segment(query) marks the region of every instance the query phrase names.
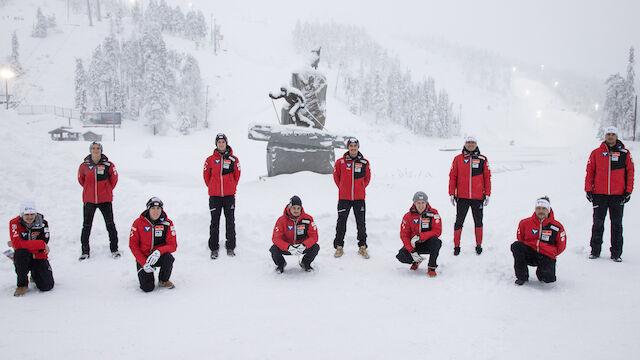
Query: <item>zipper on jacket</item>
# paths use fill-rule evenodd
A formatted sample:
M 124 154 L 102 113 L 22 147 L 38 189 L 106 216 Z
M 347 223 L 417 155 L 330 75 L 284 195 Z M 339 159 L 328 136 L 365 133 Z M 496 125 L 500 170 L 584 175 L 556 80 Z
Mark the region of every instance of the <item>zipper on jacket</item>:
M 97 187 L 98 182 L 97 175 L 97 164 L 95 164 L 94 169 L 94 187 L 95 203 L 98 204 Z
M 298 219 L 294 220 L 294 238 L 293 243 L 295 246 L 297 239 L 297 220 Z
M 150 255 L 153 251 L 153 248 L 155 244 L 155 226 L 150 220 L 145 218 L 147 221 L 151 226 L 151 245 L 149 253 Z
M 537 251 L 539 254 L 540 250 L 540 245 L 539 247 L 541 237 L 542 235 L 542 222 L 540 222 L 539 229 L 537 245 Z
M 352 175 L 351 192 L 351 200 L 354 201 L 354 192 L 355 174 L 355 160 L 352 159 Z
M 610 192 L 611 186 L 611 165 L 612 159 L 611 148 L 609 148 L 608 155 L 609 160 L 608 165 L 609 163 L 608 176 L 608 195 L 611 195 L 611 190 Z
M 469 172 L 469 199 L 472 199 L 472 179 L 473 173 L 472 175 L 473 161 L 473 157 L 474 156 L 470 155 L 469 162 L 470 171 Z
M 220 174 L 221 192 L 220 196 L 223 197 L 224 197 L 224 193 L 223 178 L 224 158 L 225 157 L 221 154 Z

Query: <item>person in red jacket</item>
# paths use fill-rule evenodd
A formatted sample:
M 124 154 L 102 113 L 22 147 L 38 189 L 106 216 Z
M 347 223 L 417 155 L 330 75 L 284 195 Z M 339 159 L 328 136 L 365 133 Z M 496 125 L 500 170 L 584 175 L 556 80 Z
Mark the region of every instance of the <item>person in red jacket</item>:
M 462 153 L 456 156 L 453 161 L 449 176 L 449 193 L 452 205 L 457 207 L 457 211 L 456 220 L 454 226 L 454 255 L 460 255 L 460 243 L 462 230 L 465 219 L 469 209 L 471 208 L 475 226 L 476 252 L 479 256 L 482 252 L 483 224 L 483 208 L 488 205 L 491 192 L 491 174 L 487 158 L 481 154 L 477 144 L 476 138 L 472 136 L 468 136 L 465 141 Z
M 211 252 L 210 257 L 215 260 L 218 256 L 219 246 L 219 229 L 221 212 L 224 210 L 224 214 L 226 221 L 226 248 L 228 256 L 235 256 L 236 239 L 234 210 L 235 212 L 235 197 L 236 189 L 241 173 L 240 162 L 229 145 L 225 134 L 219 133 L 216 137 L 216 148 L 211 156 L 206 159 L 204 166 L 203 175 L 204 181 L 208 188 L 210 213 L 211 215 L 209 246 Z
M 423 191 L 417 191 L 413 197 L 413 204 L 409 211 L 403 217 L 400 230 L 400 237 L 403 243 L 403 247 L 399 251 L 396 257 L 401 263 L 411 264 L 410 269 L 416 271 L 423 260 L 421 254 L 429 254 L 428 269 L 427 275 L 431 277 L 436 277 L 437 260 L 442 243 L 439 237 L 442 231 L 442 227 L 441 218 L 437 210 L 431 207 L 428 202 L 428 197 Z
M 592 234 L 590 242 L 591 250 L 589 258 L 595 259 L 600 256 L 603 240 L 604 222 L 608 210 L 609 211 L 611 224 L 611 245 L 610 249 L 611 257 L 615 262 L 620 262 L 623 249 L 623 231 L 622 222 L 624 206 L 630 199 L 634 184 L 634 164 L 630 152 L 618 138 L 618 130 L 614 127 L 608 127 L 605 131 L 605 141 L 591 153 L 587 164 L 585 182 L 585 190 L 587 199 L 593 204 L 593 219 Z
M 96 209 L 100 210 L 104 218 L 109 237 L 110 245 L 110 249 L 113 258 L 117 258 L 121 256 L 118 250 L 118 237 L 116 228 L 113 217 L 113 209 L 112 205 L 113 197 L 113 191 L 118 181 L 118 174 L 114 164 L 103 153 L 103 145 L 97 142 L 92 142 L 90 146 L 90 153 L 79 166 L 78 175 L 78 180 L 83 189 L 83 224 L 81 236 L 81 247 L 82 253 L 79 259 L 80 261 L 90 258 L 90 253 L 89 238 Z
M 370 258 L 367 251 L 365 217 L 366 213 L 365 198 L 365 190 L 369 183 L 371 176 L 370 163 L 359 151 L 359 141 L 355 138 L 351 138 L 347 140 L 347 146 L 348 150 L 343 157 L 337 160 L 335 164 L 333 173 L 334 181 L 339 190 L 338 212 L 338 216 L 336 228 L 336 234 L 333 245 L 336 250 L 334 256 L 337 258 L 342 256 L 344 252 L 343 250 L 347 219 L 351 208 L 353 208 L 357 226 L 357 236 L 359 249 L 358 253 L 366 259 Z
M 301 200 L 298 196 L 294 195 L 285 208 L 283 214 L 277 221 L 274 227 L 272 238 L 273 244 L 270 249 L 270 252 L 278 273 L 283 273 L 286 263 L 283 255 L 294 255 L 303 256 L 299 264 L 306 272 L 314 270 L 311 265 L 319 251 L 318 236 L 316 225 L 312 217 L 304 211 Z
M 146 204 L 147 210 L 142 213 L 139 218 L 134 221 L 130 233 L 129 246 L 136 260 L 136 264 L 140 286 L 144 292 L 151 292 L 154 288 L 154 277 L 153 273 L 156 267 L 160 267 L 158 286 L 173 289 L 175 285 L 169 280 L 171 276 L 174 260 L 172 253 L 176 251 L 177 245 L 175 229 L 173 223 L 167 216 L 163 209 L 163 203 L 158 197 L 152 197 Z
M 17 277 L 17 287 L 13 296 L 22 296 L 27 292 L 29 282 L 28 275 L 30 271 L 37 288 L 41 291 L 50 291 L 54 286 L 54 281 L 51 267 L 48 259 L 48 255 L 50 251 L 48 244 L 50 237 L 48 224 L 43 215 L 37 212 L 35 205 L 31 202 L 27 202 L 21 206 L 20 215 L 10 221 L 9 226 L 9 233 L 11 241 L 11 246 L 15 249 L 14 258 L 14 264 Z
M 540 282 L 550 283 L 556 281 L 556 257 L 566 249 L 566 233 L 561 223 L 556 220 L 548 197 L 543 197 L 536 200 L 534 214 L 530 217 L 520 221 L 517 231 L 517 240 L 510 246 L 513 254 L 516 279 L 515 284 L 522 285 L 529 280 L 528 266 L 537 266 L 536 275 Z

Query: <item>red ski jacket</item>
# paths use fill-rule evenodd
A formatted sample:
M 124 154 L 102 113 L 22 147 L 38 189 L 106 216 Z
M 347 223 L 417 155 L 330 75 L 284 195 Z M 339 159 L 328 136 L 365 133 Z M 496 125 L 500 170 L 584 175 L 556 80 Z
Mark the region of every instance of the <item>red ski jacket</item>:
M 523 242 L 528 246 L 537 252 L 554 259 L 566 249 L 566 236 L 564 228 L 559 222 L 555 220 L 553 210 L 552 210 L 548 218 L 540 222 L 535 213 L 530 217 L 520 221 L 517 232 L 517 240 Z
M 335 164 L 333 173 L 334 181 L 339 189 L 339 199 L 344 200 L 364 200 L 366 195 L 365 189 L 368 185 L 370 181 L 370 162 L 364 158 L 360 152 L 353 160 L 347 151 L 343 157 L 337 160 Z
M 633 190 L 634 182 L 634 164 L 630 152 L 625 148 L 623 143 L 618 140 L 616 144 L 610 150 L 604 141 L 599 147 L 591 152 L 587 165 L 585 183 L 585 191 L 597 194 L 614 195 L 623 195 L 625 192 L 631 194 Z
M 172 221 L 168 219 L 166 213 L 163 211 L 160 217 L 155 221 L 150 220 L 149 211 L 147 210 L 141 214 L 139 218 L 134 221 L 130 233 L 129 246 L 136 260 L 141 266 L 145 264 L 148 256 L 155 250 L 159 250 L 162 255 L 175 252 L 177 248 L 175 229 Z
M 31 228 L 28 228 L 20 216 L 17 217 L 11 220 L 9 224 L 9 230 L 12 247 L 16 250 L 21 249 L 26 249 L 32 254 L 34 259 L 46 259 L 49 257 L 45 252 L 46 245 L 49 240 L 49 232 L 48 223 L 44 218 L 42 214 L 37 214 Z
M 436 209 L 432 208 L 427 203 L 427 207 L 422 214 L 419 214 L 414 204 L 410 209 L 403 217 L 400 231 L 400 236 L 405 248 L 411 253 L 414 249 L 411 243 L 411 239 L 419 234 L 419 238 L 418 242 L 423 242 L 433 237 L 439 237 L 442 232 L 442 227 L 441 218 Z
M 453 160 L 449 176 L 449 194 L 459 198 L 480 200 L 487 196 L 491 196 L 491 172 L 489 167 L 487 158 L 480 154 L 479 147 L 473 152 L 469 152 L 464 147 L 462 153 L 456 156 Z
M 318 242 L 318 236 L 316 224 L 311 216 L 305 213 L 303 208 L 300 216 L 296 219 L 291 213 L 287 204 L 282 215 L 276 222 L 273 232 L 272 241 L 280 250 L 284 251 L 288 250 L 289 245 L 303 243 L 307 249 Z
M 241 172 L 240 164 L 238 158 L 234 156 L 231 146 L 228 146 L 224 153 L 214 150 L 213 154 L 206 159 L 204 166 L 203 175 L 204 181 L 208 188 L 208 192 L 209 196 L 217 196 L 221 197 L 231 195 L 235 195 L 238 182 L 240 178 Z
M 78 180 L 83 189 L 83 202 L 96 204 L 113 201 L 113 191 L 118 181 L 118 174 L 114 164 L 103 154 L 100 160 L 96 165 L 92 160 L 90 155 L 85 158 L 83 163 L 79 165 L 78 176 Z

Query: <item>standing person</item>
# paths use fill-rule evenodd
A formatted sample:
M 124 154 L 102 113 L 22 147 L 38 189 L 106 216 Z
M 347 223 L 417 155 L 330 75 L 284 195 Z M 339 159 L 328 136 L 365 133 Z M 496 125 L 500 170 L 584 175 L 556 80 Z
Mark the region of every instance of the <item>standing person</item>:
M 437 266 L 437 260 L 442 243 L 439 237 L 442 232 L 442 225 L 440 216 L 437 210 L 431 207 L 428 201 L 428 196 L 423 191 L 417 191 L 413 197 L 413 204 L 408 212 L 404 216 L 401 223 L 400 236 L 403 246 L 395 257 L 402 263 L 411 264 L 410 270 L 417 270 L 420 264 L 424 259 L 419 255 L 424 254 L 429 254 L 428 269 L 427 273 L 429 277 L 433 277 L 437 276 L 436 270 Z
M 136 264 L 140 287 L 145 292 L 149 292 L 153 290 L 155 281 L 153 273 L 156 267 L 160 267 L 158 279 L 158 286 L 171 289 L 174 289 L 174 284 L 169 280 L 172 272 L 174 260 L 172 253 L 176 251 L 177 245 L 175 229 L 173 223 L 167 216 L 163 209 L 163 203 L 158 197 L 152 197 L 146 204 L 146 210 L 134 222 L 131 229 L 129 243 L 130 248 L 136 260 Z
M 465 144 L 461 153 L 454 158 L 449 176 L 449 193 L 452 205 L 457 207 L 456 220 L 454 226 L 454 255 L 460 255 L 460 243 L 463 225 L 469 208 L 471 208 L 475 226 L 476 250 L 477 255 L 482 254 L 483 224 L 483 208 L 488 205 L 491 193 L 491 173 L 486 156 L 482 155 L 477 144 L 477 139 L 472 136 L 468 136 L 465 140 Z
M 556 281 L 556 257 L 566 249 L 566 236 L 565 231 L 561 223 L 555 220 L 553 211 L 548 197 L 543 197 L 536 200 L 534 214 L 530 217 L 520 221 L 517 232 L 517 240 L 510 246 L 514 259 L 514 267 L 516 278 L 515 285 L 522 285 L 529 280 L 528 266 L 537 266 L 536 275 L 540 282 L 550 283 Z
M 220 133 L 216 135 L 216 148 L 211 156 L 206 159 L 203 173 L 204 181 L 208 188 L 210 214 L 211 214 L 209 245 L 211 259 L 217 259 L 219 248 L 219 229 L 221 212 L 224 210 L 224 214 L 226 222 L 226 248 L 228 256 L 235 256 L 236 239 L 235 224 L 235 197 L 236 189 L 241 173 L 240 162 L 229 145 L 225 134 Z
M 37 288 L 41 291 L 50 291 L 54 286 L 54 281 L 51 267 L 48 259 L 48 255 L 50 251 L 48 244 L 50 236 L 48 224 L 43 215 L 37 212 L 35 205 L 31 202 L 27 202 L 22 205 L 20 209 L 20 215 L 10 221 L 9 226 L 11 245 L 15 250 L 14 257 L 14 264 L 17 277 L 17 286 L 13 296 L 22 296 L 27 292 L 29 282 L 28 275 L 30 271 Z
M 283 215 L 278 219 L 275 225 L 272 237 L 273 244 L 270 249 L 273 261 L 276 265 L 276 272 L 283 273 L 286 263 L 283 255 L 297 255 L 302 257 L 299 265 L 307 272 L 314 270 L 311 265 L 319 251 L 317 227 L 312 217 L 304 212 L 301 200 L 298 196 L 294 195 L 290 200 L 288 205 L 285 207 Z
M 334 244 L 335 252 L 334 257 L 338 258 L 343 255 L 344 239 L 346 231 L 346 226 L 348 215 L 352 207 L 357 225 L 358 252 L 363 258 L 368 259 L 369 255 L 367 251 L 365 217 L 366 213 L 365 198 L 366 194 L 365 190 L 370 181 L 371 175 L 370 164 L 359 151 L 359 141 L 355 138 L 351 138 L 347 140 L 347 146 L 348 150 L 343 157 L 337 160 L 334 167 L 333 175 L 334 181 L 339 190 L 338 215 Z
M 593 219 L 592 234 L 590 244 L 591 248 L 590 259 L 597 259 L 600 255 L 603 241 L 604 221 L 608 210 L 609 211 L 611 226 L 611 245 L 610 250 L 611 258 L 616 262 L 622 262 L 621 256 L 623 249 L 623 230 L 622 221 L 624 206 L 630 199 L 634 184 L 634 164 L 630 152 L 618 138 L 618 130 L 612 126 L 605 129 L 605 139 L 600 146 L 591 152 L 586 168 L 585 187 L 586 197 L 593 205 Z
M 82 253 L 79 259 L 80 261 L 90 258 L 90 253 L 89 238 L 96 209 L 100 210 L 104 218 L 109 237 L 110 249 L 113 258 L 121 257 L 118 248 L 118 237 L 116 228 L 113 217 L 113 209 L 112 205 L 113 197 L 113 192 L 118 180 L 118 174 L 114 165 L 103 153 L 103 147 L 101 143 L 97 142 L 92 142 L 90 146 L 90 155 L 86 156 L 78 171 L 78 180 L 83 189 L 83 224 L 81 236 L 81 247 Z

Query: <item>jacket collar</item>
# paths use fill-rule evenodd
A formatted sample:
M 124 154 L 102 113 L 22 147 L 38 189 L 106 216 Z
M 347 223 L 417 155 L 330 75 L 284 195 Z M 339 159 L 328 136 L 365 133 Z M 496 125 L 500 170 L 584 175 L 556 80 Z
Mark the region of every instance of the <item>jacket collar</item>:
M 475 156 L 480 155 L 480 150 L 478 146 L 473 152 L 468 151 L 463 145 L 462 152 L 462 153 L 465 157 L 470 156 Z
M 89 155 L 85 157 L 84 162 L 89 165 L 93 164 L 93 162 L 90 153 Z M 97 163 L 103 163 L 108 161 L 108 157 L 102 153 L 100 161 Z M 95 165 L 97 165 L 96 163 Z
M 348 151 L 346 152 L 345 152 L 344 156 L 343 156 L 346 161 L 355 160 L 359 160 L 363 158 L 362 154 L 358 151 L 358 156 L 357 154 L 356 158 L 351 158 L 350 154 L 349 156 L 349 151 Z
M 431 207 L 429 203 L 427 203 L 427 206 L 425 210 L 422 214 L 418 213 L 417 209 L 415 205 L 416 204 L 412 204 L 411 208 L 410 209 L 410 213 L 414 214 L 421 215 L 425 214 L 431 211 L 432 208 Z
M 149 210 L 145 210 L 140 216 L 140 217 L 145 219 L 150 223 L 155 225 L 163 222 L 166 221 L 167 217 L 167 216 L 163 209 L 162 212 L 160 216 L 157 220 L 153 221 L 150 217 Z

